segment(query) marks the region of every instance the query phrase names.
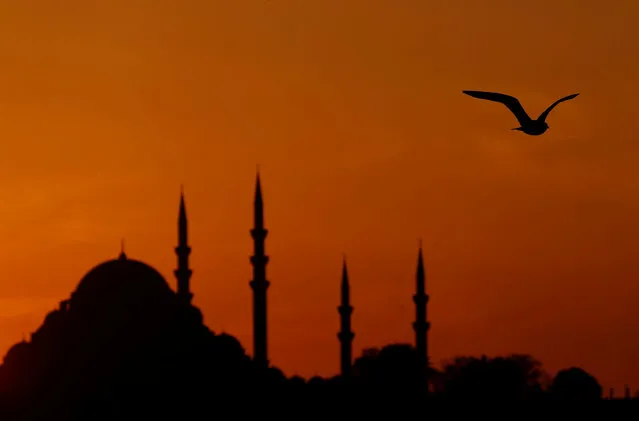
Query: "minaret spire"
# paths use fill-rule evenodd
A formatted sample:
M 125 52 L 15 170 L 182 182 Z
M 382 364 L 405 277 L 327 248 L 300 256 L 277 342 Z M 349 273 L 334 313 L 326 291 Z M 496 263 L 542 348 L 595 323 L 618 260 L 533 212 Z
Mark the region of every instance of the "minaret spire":
M 269 259 L 265 252 L 265 239 L 269 233 L 264 227 L 264 213 L 260 174 L 258 169 L 256 180 L 254 202 L 254 228 L 250 231 L 254 244 L 254 252 L 250 259 L 253 269 L 253 279 L 250 283 L 253 293 L 253 345 L 254 349 L 253 356 L 255 362 L 262 368 L 267 368 L 269 364 L 267 350 L 267 290 L 270 284 L 266 277 L 266 267 Z
M 188 226 L 184 196 L 183 187 L 181 186 L 178 222 L 178 244 L 175 250 L 177 257 L 177 268 L 174 272 L 177 282 L 177 296 L 186 304 L 190 304 L 192 298 L 192 294 L 190 290 L 190 279 L 192 275 L 192 271 L 189 266 L 189 257 L 191 252 L 191 248 L 188 244 Z
M 416 275 L 416 293 L 413 297 L 416 310 L 416 318 L 413 327 L 415 334 L 415 347 L 418 355 L 420 366 L 424 371 L 426 377 L 429 364 L 428 345 L 428 332 L 431 324 L 427 321 L 427 305 L 429 297 L 426 293 L 426 282 L 422 251 L 421 239 L 420 238 Z
M 352 343 L 354 336 L 351 326 L 351 316 L 354 308 L 350 305 L 350 288 L 346 260 L 344 255 L 342 270 L 341 293 L 341 305 L 337 308 L 340 315 L 340 324 L 341 328 L 338 334 L 338 338 L 340 342 L 340 353 L 341 375 L 343 379 L 350 379 L 352 372 Z
M 122 260 L 126 260 L 125 247 L 125 241 L 123 237 L 121 240 L 121 251 L 119 255 L 119 259 Z

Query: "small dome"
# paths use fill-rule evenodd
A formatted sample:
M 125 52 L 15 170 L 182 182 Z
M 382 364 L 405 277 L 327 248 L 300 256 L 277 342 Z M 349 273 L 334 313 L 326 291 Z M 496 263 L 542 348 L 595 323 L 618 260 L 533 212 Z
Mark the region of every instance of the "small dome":
M 238 355 L 243 353 L 244 355 L 245 351 L 238 339 L 233 336 L 226 333 L 222 333 L 216 336 L 217 342 L 222 346 L 223 346 L 227 349 L 234 350 Z
M 3 364 L 7 364 L 15 363 L 23 361 L 27 357 L 30 350 L 30 344 L 24 340 L 23 341 L 15 344 L 8 350 L 4 358 Z
M 173 304 L 175 295 L 160 273 L 150 266 L 140 261 L 128 259 L 123 252 L 119 258 L 102 263 L 90 270 L 82 279 L 71 296 L 69 307 L 71 312 L 77 312 L 86 315 L 95 315 L 101 317 L 116 313 L 126 314 L 135 313 L 141 314 L 146 313 L 151 317 L 156 314 L 165 312 Z

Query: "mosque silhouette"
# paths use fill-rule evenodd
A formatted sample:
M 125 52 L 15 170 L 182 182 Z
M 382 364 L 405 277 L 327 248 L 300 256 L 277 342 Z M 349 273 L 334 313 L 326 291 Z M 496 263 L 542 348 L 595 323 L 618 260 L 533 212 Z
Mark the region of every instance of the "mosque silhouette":
M 180 195 L 178 223 L 177 267 L 174 273 L 177 282 L 175 292 L 159 272 L 148 264 L 128 257 L 123 250 L 118 257 L 95 266 L 82 278 L 68 300 L 62 301 L 57 309 L 49 313 L 28 341 L 24 339 L 9 349 L 0 368 L 0 397 L 16 407 L 37 407 L 43 410 L 58 412 L 80 407 L 103 407 L 106 402 L 119 401 L 122 407 L 142 406 L 146 395 L 154 402 L 170 402 L 182 397 L 192 402 L 195 397 L 213 393 L 217 396 L 264 394 L 263 386 L 273 393 L 283 387 L 291 387 L 280 370 L 271 366 L 268 359 L 267 314 L 267 292 L 269 285 L 266 275 L 268 260 L 265 249 L 265 242 L 268 232 L 264 223 L 264 206 L 259 172 L 256 179 L 254 206 L 254 224 L 250 232 L 253 239 L 253 254 L 250 259 L 253 269 L 253 278 L 250 284 L 253 294 L 253 358 L 248 356 L 239 342 L 230 335 L 213 333 L 204 325 L 201 311 L 193 306 L 190 285 L 192 271 L 189 266 L 188 224 L 184 194 Z M 350 291 L 346 263 L 344 261 L 341 285 L 342 297 L 338 310 L 342 327 L 338 334 L 341 358 L 341 378 L 349 379 L 352 375 L 353 366 Z M 423 366 L 428 365 L 426 307 L 428 300 L 425 290 L 425 276 L 420 247 L 417 275 L 415 342 Z
M 264 244 L 268 234 L 264 221 L 264 206 L 259 172 L 256 178 L 254 205 L 253 252 L 250 261 L 254 271 L 250 286 L 253 292 L 253 358 L 249 356 L 237 339 L 227 334 L 216 334 L 204 325 L 201 311 L 193 306 L 190 285 L 192 274 L 189 264 L 188 224 L 184 194 L 180 195 L 178 223 L 176 286 L 175 292 L 158 271 L 146 263 L 129 258 L 123 250 L 118 257 L 95 266 L 82 278 L 70 297 L 46 316 L 42 324 L 31 336 L 9 349 L 0 368 L 0 410 L 25 418 L 68 419 L 98 419 L 128 416 L 136 412 L 146 417 L 164 415 L 173 410 L 183 416 L 210 413 L 213 406 L 232 402 L 265 399 L 288 406 L 293 401 L 311 399 L 317 404 L 330 397 L 334 401 L 365 402 L 367 406 L 377 399 L 427 399 L 438 388 L 446 392 L 442 396 L 520 399 L 541 396 L 540 385 L 525 378 L 535 365 L 528 357 L 461 359 L 445 373 L 432 368 L 429 363 L 426 279 L 421 244 L 418 251 L 416 274 L 414 344 L 391 344 L 380 351 L 366 352 L 353 363 L 350 287 L 346 263 L 342 267 L 341 302 L 337 308 L 340 321 L 339 333 L 340 374 L 330 379 L 313 378 L 308 382 L 298 377 L 288 378 L 268 361 L 267 292 L 270 284 L 266 275 L 268 260 Z M 580 369 L 572 368 L 561 376 L 555 395 L 601 397 L 601 388 L 594 378 Z

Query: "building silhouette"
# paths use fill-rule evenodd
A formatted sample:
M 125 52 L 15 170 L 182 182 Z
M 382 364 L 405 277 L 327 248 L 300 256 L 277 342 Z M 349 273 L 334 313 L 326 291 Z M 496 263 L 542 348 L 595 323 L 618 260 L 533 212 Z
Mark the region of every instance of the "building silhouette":
M 416 292 L 413 298 L 415 305 L 416 316 L 413 328 L 415 335 L 415 346 L 419 360 L 419 367 L 426 377 L 429 367 L 428 342 L 428 332 L 430 328 L 430 324 L 427 320 L 427 304 L 430 298 L 426 293 L 426 282 L 421 243 L 420 241 L 418 256 L 416 275 Z
M 264 208 L 259 171 L 256 178 L 254 205 L 254 227 L 250 232 L 254 242 L 254 252 L 250 259 L 253 269 L 253 279 L 250 283 L 253 293 L 253 345 L 254 349 L 253 358 L 260 367 L 267 368 L 269 364 L 268 358 L 267 337 L 267 291 L 270 283 L 266 278 L 266 267 L 269 259 L 265 252 L 265 240 L 268 234 L 268 230 L 264 226 Z
M 379 399 L 440 397 L 462 399 L 505 397 L 516 400 L 537 395 L 540 385 L 535 383 L 516 386 L 523 373 L 535 373 L 533 362 L 520 356 L 505 358 L 462 358 L 440 372 L 430 367 L 428 334 L 430 329 L 427 313 L 428 296 L 422 245 L 419 244 L 413 301 L 415 305 L 414 344 L 390 344 L 379 350 L 366 350 L 354 362 L 351 291 L 347 262 L 343 258 L 338 311 L 340 319 L 339 343 L 340 375 L 329 379 L 287 379 L 282 372 L 268 363 L 267 291 L 270 284 L 265 275 L 269 259 L 265 252 L 266 229 L 264 223 L 264 205 L 259 171 L 256 176 L 254 202 L 253 253 L 250 259 L 253 269 L 253 354 L 251 358 L 234 336 L 213 333 L 204 325 L 201 311 L 192 305 L 190 254 L 185 197 L 181 189 L 178 216 L 177 266 L 174 272 L 176 287 L 174 291 L 158 271 L 146 263 L 128 257 L 122 249 L 118 257 L 96 265 L 82 278 L 68 300 L 61 301 L 59 307 L 49 313 L 29 341 L 24 339 L 9 349 L 0 368 L 0 400 L 6 398 L 15 405 L 53 413 L 62 413 L 80 405 L 120 412 L 109 412 L 116 420 L 126 412 L 121 408 L 155 408 L 160 415 L 168 405 L 181 410 L 187 407 L 195 413 L 210 406 L 211 395 L 220 400 L 242 397 L 252 402 L 265 396 L 290 400 L 290 396 L 316 396 L 316 404 L 323 404 L 326 396 L 350 398 L 360 393 L 367 402 Z M 571 368 L 556 376 L 550 394 L 561 399 L 588 397 L 595 400 L 602 393 L 596 380 L 583 370 Z M 633 399 L 627 386 L 624 399 Z M 356 393 L 341 394 L 345 389 Z M 615 399 L 611 389 L 609 399 Z
M 352 342 L 354 338 L 354 333 L 351 328 L 351 317 L 353 309 L 350 303 L 350 288 L 346 261 L 344 257 L 343 264 L 341 286 L 341 304 L 338 308 L 340 319 L 340 331 L 338 337 L 340 344 L 340 370 L 341 376 L 345 379 L 350 379 L 352 374 Z
M 190 280 L 192 275 L 192 271 L 189 266 L 189 257 L 191 252 L 191 248 L 188 244 L 188 226 L 184 194 L 182 189 L 180 196 L 180 200 L 178 222 L 178 244 L 175 250 L 177 257 L 177 268 L 174 272 L 177 282 L 177 294 L 180 300 L 186 304 L 190 304 L 193 296 L 190 290 Z

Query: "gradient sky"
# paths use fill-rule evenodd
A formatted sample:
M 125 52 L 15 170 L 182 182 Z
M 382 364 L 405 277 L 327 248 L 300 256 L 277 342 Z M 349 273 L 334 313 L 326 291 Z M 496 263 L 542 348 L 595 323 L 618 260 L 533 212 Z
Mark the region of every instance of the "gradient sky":
M 342 253 L 347 253 L 352 286 L 355 355 L 363 348 L 412 340 L 413 294 L 418 238 L 422 236 L 428 277 L 431 352 L 434 363 L 459 355 L 531 353 L 551 371 L 577 364 L 596 376 L 605 387 L 639 386 L 639 264 L 639 181 L 636 97 L 639 93 L 639 5 L 636 1 L 388 0 L 44 0 L 0 1 L 0 123 L 1 258 L 4 274 L 0 289 L 0 354 L 39 326 L 45 314 L 66 298 L 89 268 L 118 254 L 121 237 L 125 237 L 127 254 L 157 267 L 172 286 L 179 189 L 184 182 L 191 233 L 194 301 L 213 330 L 233 333 L 251 351 L 249 236 L 256 164 L 262 172 L 268 241 L 270 360 L 287 374 L 332 375 L 338 371 L 337 311 Z M 558 97 L 580 91 L 580 97 L 557 107 L 547 120 L 552 129 L 539 138 L 508 130 L 518 124 L 504 107 L 461 95 L 463 89 L 494 90 L 516 95 L 535 116 Z

